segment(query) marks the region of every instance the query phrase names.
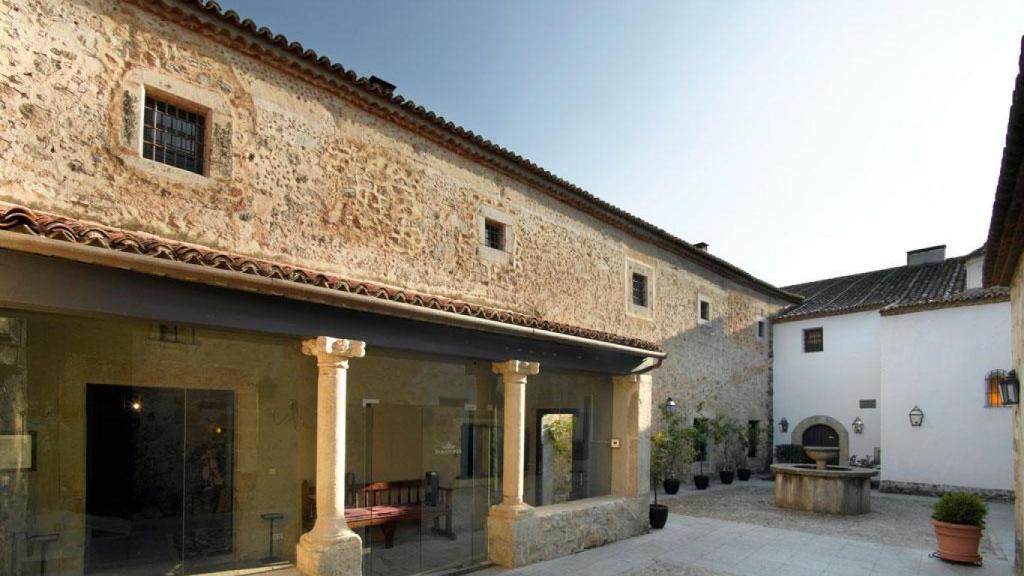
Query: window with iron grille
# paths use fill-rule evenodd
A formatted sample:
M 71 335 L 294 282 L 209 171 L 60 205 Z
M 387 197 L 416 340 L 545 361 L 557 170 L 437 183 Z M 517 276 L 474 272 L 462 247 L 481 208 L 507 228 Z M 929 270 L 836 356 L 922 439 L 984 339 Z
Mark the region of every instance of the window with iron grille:
M 862 409 L 873 409 L 877 408 L 877 399 L 861 399 L 859 402 L 859 407 Z
M 648 291 L 647 277 L 638 273 L 632 273 L 632 301 L 635 306 L 648 307 Z
M 199 174 L 203 174 L 203 155 L 205 131 L 205 116 L 162 101 L 147 94 L 145 101 L 143 131 L 143 157 L 158 162 Z
M 504 225 L 498 222 L 491 220 L 486 220 L 484 225 L 485 245 L 490 248 L 498 250 L 505 250 L 505 232 Z
M 765 332 L 766 322 L 763 320 L 757 320 L 757 338 L 762 340 L 765 336 Z
M 748 420 L 747 439 L 747 457 L 756 457 L 757 453 L 760 424 L 758 420 Z
M 819 327 L 820 328 L 812 328 L 803 330 L 804 350 L 805 353 L 814 352 L 819 352 L 823 351 L 823 329 Z

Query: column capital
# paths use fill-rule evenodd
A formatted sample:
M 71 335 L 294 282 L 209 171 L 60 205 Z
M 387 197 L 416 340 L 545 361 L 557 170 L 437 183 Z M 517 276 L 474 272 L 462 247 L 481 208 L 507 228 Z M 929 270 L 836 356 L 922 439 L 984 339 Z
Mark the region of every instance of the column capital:
M 492 371 L 496 374 L 501 374 L 504 376 L 530 376 L 539 374 L 539 363 L 516 360 L 508 360 L 501 362 L 496 362 L 492 363 Z
M 365 342 L 324 336 L 303 340 L 302 347 L 303 354 L 316 357 L 320 363 L 334 363 L 346 361 L 350 358 L 362 358 L 365 354 Z

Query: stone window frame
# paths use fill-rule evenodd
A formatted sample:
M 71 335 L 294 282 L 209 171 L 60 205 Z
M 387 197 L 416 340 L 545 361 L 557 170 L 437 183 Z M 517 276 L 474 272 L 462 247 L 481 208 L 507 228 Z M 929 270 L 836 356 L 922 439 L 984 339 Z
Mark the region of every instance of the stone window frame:
M 649 320 L 653 319 L 656 292 L 655 285 L 655 271 L 654 267 L 627 256 L 624 277 L 624 296 L 628 314 L 634 317 Z M 634 274 L 642 276 L 646 279 L 646 305 L 642 306 L 634 303 L 633 296 L 633 278 Z
M 127 167 L 159 179 L 205 187 L 213 187 L 231 178 L 231 109 L 226 99 L 216 92 L 196 86 L 158 70 L 138 68 L 129 72 L 121 84 L 115 104 L 115 116 L 120 121 L 114 123 L 117 128 L 115 149 Z M 196 173 L 143 157 L 143 131 L 145 100 L 147 94 L 160 100 L 204 116 L 205 122 L 203 160 L 203 174 Z
M 767 340 L 768 330 L 768 324 L 767 319 L 763 316 L 759 316 L 755 322 L 755 337 L 757 341 L 763 341 Z
M 711 299 L 704 294 L 698 293 L 696 301 L 696 316 L 698 325 L 706 325 L 711 323 L 713 319 L 713 311 Z M 706 319 L 702 317 L 702 305 L 707 304 L 708 315 Z
M 475 226 L 477 234 L 478 257 L 485 262 L 503 265 L 507 265 L 512 262 L 516 244 L 515 219 L 509 214 L 491 206 L 481 206 L 475 219 Z M 495 223 L 503 226 L 503 249 L 498 249 L 488 246 L 486 242 L 486 227 L 488 223 Z

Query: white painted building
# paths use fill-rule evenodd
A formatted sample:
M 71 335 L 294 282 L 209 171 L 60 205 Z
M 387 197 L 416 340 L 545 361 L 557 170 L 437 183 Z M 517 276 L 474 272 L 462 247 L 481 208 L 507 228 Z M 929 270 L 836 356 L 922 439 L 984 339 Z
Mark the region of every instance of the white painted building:
M 841 462 L 868 457 L 881 460 L 881 489 L 925 494 L 963 487 L 996 496 L 1008 496 L 1013 487 L 1011 410 L 998 405 L 997 379 L 986 379 L 990 371 L 1011 368 L 1010 307 L 1006 289 L 981 289 L 980 266 L 984 256 L 979 251 L 963 257 L 945 259 L 945 246 L 910 252 L 906 266 L 786 287 L 807 299 L 773 319 L 774 377 L 774 445 L 821 443 L 839 445 Z M 925 414 L 921 427 L 912 426 L 908 413 L 916 406 Z

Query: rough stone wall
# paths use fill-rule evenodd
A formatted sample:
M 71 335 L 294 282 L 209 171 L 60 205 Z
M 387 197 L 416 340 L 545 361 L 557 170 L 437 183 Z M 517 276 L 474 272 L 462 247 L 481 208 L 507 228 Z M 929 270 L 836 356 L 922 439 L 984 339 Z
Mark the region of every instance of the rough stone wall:
M 692 413 L 698 402 L 706 402 L 705 415 L 728 411 L 738 419 L 768 420 L 770 361 L 767 342 L 755 339 L 756 317 L 769 315 L 784 304 L 626 234 L 538 191 L 354 105 L 339 94 L 314 85 L 288 71 L 263 62 L 184 25 L 171 24 L 135 6 L 112 0 L 0 0 L 0 200 L 222 249 L 513 310 L 568 323 L 664 343 L 671 357 L 655 378 L 657 402 L 672 394 Z M 139 158 L 139 119 L 144 85 L 209 109 L 208 176 L 199 176 Z M 479 224 L 484 209 L 506 214 L 516 238 L 508 263 L 480 257 Z M 649 267 L 653 273 L 653 311 L 649 318 L 629 314 L 627 273 L 630 260 Z M 712 302 L 712 322 L 697 324 L 698 293 Z
M 487 525 L 492 560 L 504 567 L 516 567 L 561 557 L 644 533 L 648 530 L 648 499 L 607 496 L 580 502 L 572 502 L 547 506 L 536 509 L 532 515 L 520 518 L 514 523 L 503 522 L 500 518 L 489 517 Z

